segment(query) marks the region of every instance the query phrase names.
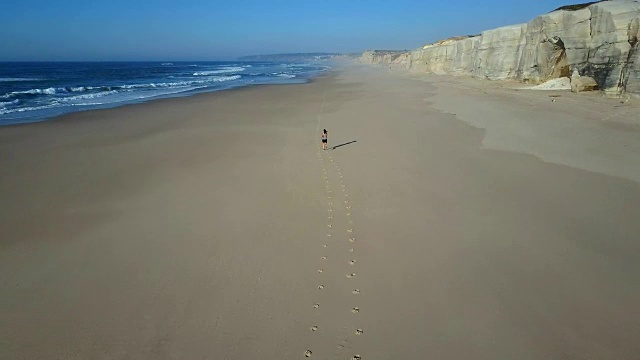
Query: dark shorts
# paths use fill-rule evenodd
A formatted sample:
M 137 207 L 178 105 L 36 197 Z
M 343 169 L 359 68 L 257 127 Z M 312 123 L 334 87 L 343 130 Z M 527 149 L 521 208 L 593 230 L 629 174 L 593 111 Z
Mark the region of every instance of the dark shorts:
M 322 143 L 327 143 L 327 139 L 322 139 Z

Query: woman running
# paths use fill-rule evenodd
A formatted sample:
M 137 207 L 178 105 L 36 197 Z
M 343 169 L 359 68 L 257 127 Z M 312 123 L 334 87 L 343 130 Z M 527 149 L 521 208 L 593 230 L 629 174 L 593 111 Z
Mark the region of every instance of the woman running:
M 324 129 L 322 135 L 321 134 L 322 144 L 323 150 L 326 150 L 327 145 L 328 141 L 328 133 L 326 129 Z

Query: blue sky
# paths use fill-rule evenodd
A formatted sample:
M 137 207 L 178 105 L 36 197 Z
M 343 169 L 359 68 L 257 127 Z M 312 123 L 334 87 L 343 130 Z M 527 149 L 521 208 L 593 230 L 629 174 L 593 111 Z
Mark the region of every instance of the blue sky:
M 154 1 L 124 0 L 89 1 L 85 0 L 18 0 L 3 2 L 0 13 L 0 61 L 151 60 L 222 60 L 250 54 L 289 52 L 358 52 L 368 49 L 411 49 L 446 37 L 478 33 L 486 29 L 528 21 L 537 15 L 550 11 L 562 5 L 580 1 L 564 0 L 538 0 L 534 1 L 492 0 L 435 1 L 431 0 L 321 0 L 311 1 L 273 0 L 158 0 Z

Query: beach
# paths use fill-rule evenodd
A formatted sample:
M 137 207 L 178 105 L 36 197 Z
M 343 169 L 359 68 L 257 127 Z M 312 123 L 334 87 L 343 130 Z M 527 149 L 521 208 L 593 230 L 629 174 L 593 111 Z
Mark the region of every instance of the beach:
M 406 73 L 381 67 L 344 66 L 306 84 L 257 86 L 73 114 L 36 124 L 0 127 L 0 358 L 15 359 L 416 359 L 640 359 L 640 225 L 636 209 L 640 201 L 640 103 L 590 94 L 520 90 L 516 83 Z M 321 151 L 320 132 L 327 128 L 330 150 Z

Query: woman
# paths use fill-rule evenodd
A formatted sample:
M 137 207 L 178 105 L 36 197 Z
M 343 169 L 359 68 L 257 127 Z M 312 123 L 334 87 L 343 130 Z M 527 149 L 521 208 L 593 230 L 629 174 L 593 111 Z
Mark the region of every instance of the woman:
M 328 133 L 326 129 L 324 129 L 322 135 L 321 134 L 322 144 L 323 150 L 326 150 L 327 145 L 328 141 Z

